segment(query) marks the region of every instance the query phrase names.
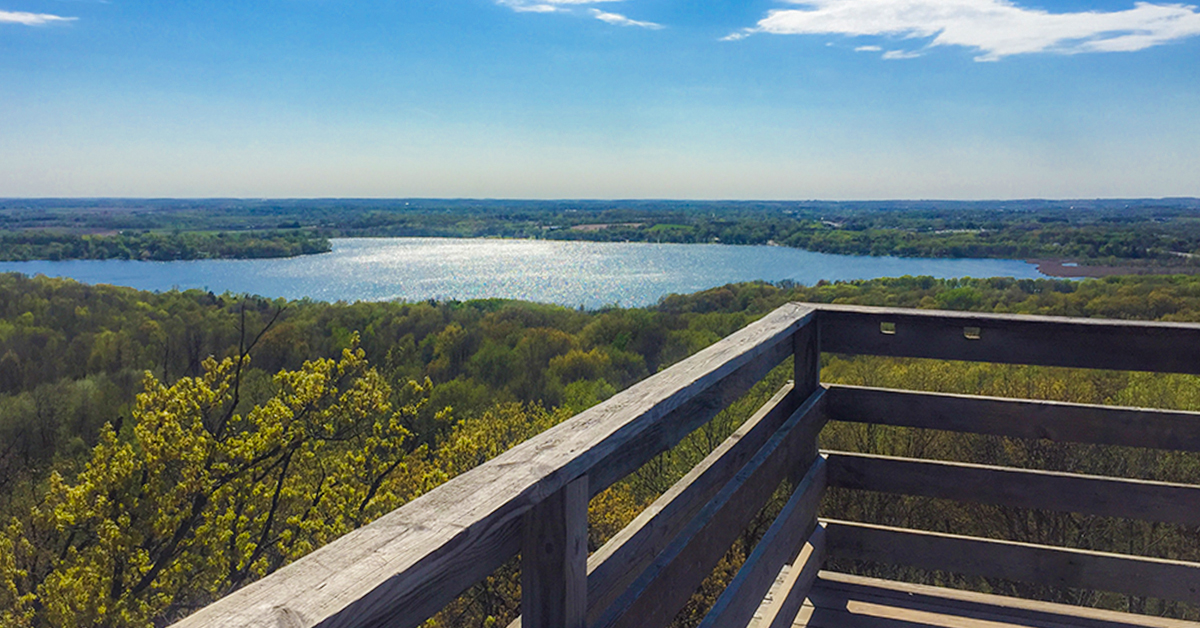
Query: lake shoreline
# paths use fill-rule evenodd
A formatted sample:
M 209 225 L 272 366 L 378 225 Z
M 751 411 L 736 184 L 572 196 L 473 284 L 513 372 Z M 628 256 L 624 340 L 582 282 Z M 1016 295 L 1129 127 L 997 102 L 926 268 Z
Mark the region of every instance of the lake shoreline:
M 498 236 L 484 236 L 476 238 L 431 235 L 427 236 L 354 236 L 339 238 L 322 237 L 329 249 L 317 251 L 259 255 L 204 255 L 156 258 L 138 257 L 64 257 L 56 258 L 39 256 L 22 259 L 0 257 L 0 262 L 43 262 L 123 260 L 139 262 L 175 262 L 205 260 L 258 260 L 304 258 L 328 254 L 332 251 L 331 242 L 337 239 L 372 239 L 387 240 L 407 238 L 458 240 L 493 240 L 614 243 L 603 240 L 577 240 L 553 238 L 529 238 Z M 1129 264 L 1097 265 L 1082 264 L 1077 260 L 1066 258 L 1031 258 L 1027 259 L 999 257 L 990 258 L 924 257 L 904 257 L 902 259 L 923 260 L 960 259 L 986 259 L 1023 262 L 1033 265 L 1041 275 L 1053 278 L 1098 278 L 1122 275 L 1191 274 L 1200 273 L 1200 267 L 1156 265 L 1137 265 L 1138 260 L 1129 260 Z M 772 240 L 761 244 L 737 244 L 686 242 L 671 243 L 686 246 L 701 246 L 711 244 L 736 247 L 773 246 L 807 252 L 834 255 L 845 255 L 792 246 L 781 245 Z M 604 227 L 615 226 L 609 224 L 576 225 L 569 229 L 590 232 Z M 901 256 L 865 254 L 849 256 L 883 258 Z M 629 240 L 624 243 L 662 244 L 646 240 Z M 617 226 L 639 225 L 642 223 L 618 223 Z
M 1124 275 L 1151 275 L 1196 274 L 1200 273 L 1200 267 L 1156 265 L 1087 265 L 1068 259 L 1026 259 L 1025 262 L 1036 265 L 1038 272 L 1049 277 L 1062 278 L 1099 278 Z
M 455 300 L 502 298 L 589 307 L 651 305 L 668 294 L 687 294 L 718 286 L 749 281 L 790 282 L 798 284 L 904 276 L 1040 278 L 1035 266 L 1019 260 L 977 259 L 932 259 L 838 255 L 811 252 L 789 247 L 704 244 L 608 243 L 511 239 L 383 238 L 337 238 L 330 253 L 281 259 L 149 262 L 122 260 L 85 260 L 0 263 L 0 270 L 72 278 L 81 282 L 121 285 L 144 290 L 200 289 L 217 293 L 257 294 L 269 298 L 309 298 L 322 301 Z

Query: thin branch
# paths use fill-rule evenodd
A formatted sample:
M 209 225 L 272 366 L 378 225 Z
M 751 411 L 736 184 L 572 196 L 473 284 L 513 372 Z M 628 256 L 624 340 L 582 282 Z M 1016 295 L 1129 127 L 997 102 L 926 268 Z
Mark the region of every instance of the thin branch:
M 239 352 L 235 367 L 233 391 L 232 398 L 227 410 L 212 431 L 215 438 L 219 440 L 223 438 L 226 426 L 233 416 L 238 406 L 240 399 L 240 387 L 242 380 L 243 369 L 247 361 L 250 351 L 255 347 L 265 334 L 278 320 L 287 307 L 279 307 L 270 319 L 247 346 L 246 341 L 245 302 L 244 299 L 240 305 L 239 342 Z

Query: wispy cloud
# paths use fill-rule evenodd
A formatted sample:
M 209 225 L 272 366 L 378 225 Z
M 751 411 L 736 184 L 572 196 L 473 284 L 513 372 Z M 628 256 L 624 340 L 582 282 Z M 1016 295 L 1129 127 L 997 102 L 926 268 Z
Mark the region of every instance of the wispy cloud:
M 887 60 L 913 59 L 922 56 L 922 52 L 899 50 L 890 50 L 881 55 L 881 58 Z
M 520 12 L 532 12 L 543 13 L 556 12 L 560 10 L 557 6 L 549 4 L 517 4 L 510 7 L 515 11 Z
M 573 13 L 580 15 L 586 8 L 586 14 L 610 24 L 621 26 L 633 26 L 650 29 L 660 29 L 664 27 L 660 24 L 633 19 L 619 13 L 603 11 L 589 6 L 603 3 L 620 2 L 624 0 L 495 0 L 498 5 L 505 6 L 517 12 L 555 13 Z
M 595 4 L 609 2 L 619 2 L 623 0 L 496 0 L 497 4 L 508 7 L 516 12 L 539 12 L 543 13 L 565 11 L 574 6 Z
M 995 61 L 1011 55 L 1038 53 L 1069 54 L 1110 51 L 1135 51 L 1200 34 L 1200 14 L 1192 5 L 1137 2 L 1132 9 L 1108 12 L 1051 13 L 1043 10 L 1024 8 L 1006 0 L 784 0 L 804 8 L 775 9 L 753 27 L 731 34 L 725 40 L 737 40 L 755 33 L 790 34 L 838 34 L 850 36 L 886 36 L 906 38 L 932 38 L 928 46 L 961 46 L 981 51 L 976 61 Z M 883 56 L 890 59 L 904 58 L 905 51 L 889 51 Z
M 589 11 L 595 18 L 610 24 L 625 26 L 633 26 L 657 30 L 664 27 L 660 24 L 650 22 L 631 19 L 621 14 L 606 12 L 594 8 Z
M 74 21 L 78 18 L 72 17 L 66 17 L 49 14 L 42 14 L 23 12 L 13 12 L 0 10 L 0 24 L 9 23 L 33 26 L 43 25 L 58 22 L 67 22 Z
M 859 46 L 853 49 L 856 52 L 878 52 L 883 50 L 880 46 L 872 45 L 865 45 L 863 46 Z

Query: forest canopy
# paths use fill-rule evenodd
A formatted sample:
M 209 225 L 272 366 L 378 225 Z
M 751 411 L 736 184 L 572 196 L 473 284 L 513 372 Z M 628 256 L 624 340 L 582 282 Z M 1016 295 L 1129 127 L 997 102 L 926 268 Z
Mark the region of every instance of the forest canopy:
M 908 277 L 800 286 L 748 283 L 666 298 L 653 308 L 584 310 L 512 301 L 329 304 L 219 295 L 194 290 L 154 293 L 3 273 L 0 286 L 0 626 L 159 626 L 261 576 L 714 342 L 790 300 L 1112 318 L 1200 321 L 1200 279 L 1189 276 L 1149 276 L 1080 281 Z M 825 355 L 822 379 L 829 381 L 1086 402 L 1200 410 L 1200 381 L 1193 377 Z M 1192 482 L 1200 461 L 1183 455 L 1162 459 L 1119 450 L 956 438 L 892 429 L 832 426 L 821 436 L 826 447 Z M 988 511 L 832 495 L 840 516 L 880 522 L 915 516 L 928 526 L 1002 537 L 1018 529 L 1041 541 L 1189 560 L 1200 559 L 1200 540 L 1182 528 L 1096 525 L 1071 516 Z M 677 448 L 592 500 L 590 547 L 596 549 L 723 439 L 789 376 L 785 366 Z M 515 571 L 509 566 L 433 620 L 436 626 L 470 626 L 509 621 L 518 611 Z M 1042 590 L 1023 595 L 1196 618 L 1196 609 L 1157 602 Z M 691 626 L 752 546 L 750 530 L 677 621 Z M 993 591 L 1018 585 L 991 583 Z
M 187 260 L 217 258 L 267 258 L 290 257 L 331 251 L 330 241 L 309 231 L 295 230 L 232 233 L 180 232 L 163 233 L 137 232 L 81 235 L 49 231 L 0 232 L 0 261 L 95 259 L 117 259 L 151 261 Z

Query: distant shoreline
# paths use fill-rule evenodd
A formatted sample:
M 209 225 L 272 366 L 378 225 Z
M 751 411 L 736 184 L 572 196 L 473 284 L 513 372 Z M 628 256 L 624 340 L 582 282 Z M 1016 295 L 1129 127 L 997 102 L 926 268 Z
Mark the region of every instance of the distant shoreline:
M 1098 278 L 1121 275 L 1158 275 L 1181 274 L 1195 274 L 1200 273 L 1200 267 L 1184 266 L 1152 265 L 1087 265 L 1064 259 L 1025 259 L 1026 263 L 1035 264 L 1039 272 L 1050 277 L 1065 278 Z

